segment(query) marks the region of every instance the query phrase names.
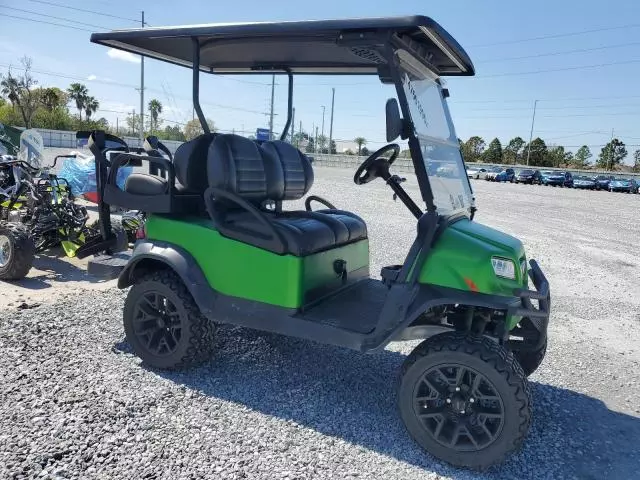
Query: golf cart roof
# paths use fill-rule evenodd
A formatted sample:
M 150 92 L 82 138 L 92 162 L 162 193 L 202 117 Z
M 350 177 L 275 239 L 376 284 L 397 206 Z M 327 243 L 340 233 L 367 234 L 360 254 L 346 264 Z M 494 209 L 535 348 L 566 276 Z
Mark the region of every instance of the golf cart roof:
M 452 36 L 433 20 L 424 16 L 406 16 L 406 17 L 280 22 L 268 23 L 234 23 L 133 29 L 91 34 L 92 42 L 182 66 L 193 68 L 193 47 L 195 38 L 200 49 L 200 70 L 211 73 L 256 73 L 268 71 L 288 71 L 297 74 L 380 74 L 379 67 L 384 67 L 388 61 L 378 52 L 391 42 L 398 48 L 403 48 L 427 65 L 437 76 L 474 75 L 474 67 L 468 55 Z

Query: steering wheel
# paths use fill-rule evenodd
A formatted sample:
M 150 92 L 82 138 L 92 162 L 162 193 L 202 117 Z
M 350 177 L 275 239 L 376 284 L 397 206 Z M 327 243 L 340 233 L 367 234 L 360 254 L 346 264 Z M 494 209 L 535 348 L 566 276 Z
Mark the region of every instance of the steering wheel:
M 382 177 L 384 173 L 388 174 L 389 165 L 392 165 L 397 158 L 400 152 L 400 148 L 398 144 L 388 144 L 370 155 L 358 168 L 354 176 L 354 182 L 358 185 L 366 184 L 378 177 Z M 389 158 L 389 159 L 384 158 L 383 156 L 390 151 L 393 152 Z

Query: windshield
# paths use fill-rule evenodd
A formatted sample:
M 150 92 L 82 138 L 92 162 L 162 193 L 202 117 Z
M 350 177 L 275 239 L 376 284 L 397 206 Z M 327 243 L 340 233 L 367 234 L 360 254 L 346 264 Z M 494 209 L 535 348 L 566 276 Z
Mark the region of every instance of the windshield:
M 419 141 L 435 204 L 439 213 L 445 215 L 466 211 L 473 205 L 473 197 L 461 154 L 459 144 L 440 85 L 430 75 L 427 69 L 406 65 L 403 72 L 403 88 L 407 98 L 416 136 Z
M 535 173 L 531 170 L 524 170 L 520 172 L 519 175 L 532 175 Z

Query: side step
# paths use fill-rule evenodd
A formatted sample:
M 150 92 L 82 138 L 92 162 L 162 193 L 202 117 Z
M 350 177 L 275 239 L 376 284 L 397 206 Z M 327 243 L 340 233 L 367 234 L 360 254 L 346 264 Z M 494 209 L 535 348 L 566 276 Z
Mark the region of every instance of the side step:
M 96 255 L 93 259 L 89 260 L 87 270 L 90 275 L 106 280 L 109 280 L 117 278 L 126 266 L 131 256 L 131 252 L 123 252 L 113 255 Z

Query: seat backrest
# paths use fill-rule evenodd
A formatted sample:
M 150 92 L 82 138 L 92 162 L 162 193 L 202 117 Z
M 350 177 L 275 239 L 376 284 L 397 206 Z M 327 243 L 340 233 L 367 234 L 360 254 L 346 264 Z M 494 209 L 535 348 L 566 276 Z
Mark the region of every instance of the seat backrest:
M 207 173 L 208 155 L 210 145 L 217 135 L 214 132 L 209 134 L 203 134 L 191 140 L 180 145 L 177 149 L 173 157 L 174 168 L 176 177 L 180 184 L 190 191 L 201 193 L 208 187 Z
M 310 163 L 306 157 L 294 147 L 284 142 L 277 141 L 265 142 L 260 145 L 255 142 L 241 136 L 229 134 L 218 134 L 210 144 L 207 162 L 207 171 L 209 186 L 231 192 L 256 205 L 268 200 L 278 201 L 287 199 L 298 199 L 305 195 L 313 183 L 313 173 Z
M 308 158 L 302 152 L 292 145 L 283 141 L 278 140 L 264 142 L 261 146 L 262 150 L 278 159 L 283 172 L 284 182 L 284 188 L 281 197 L 273 200 L 293 200 L 301 198 L 307 193 L 313 184 L 314 179 L 314 175 L 311 163 Z
M 304 196 L 311 187 L 314 179 L 312 167 L 307 157 L 291 145 L 281 141 L 268 141 L 261 144 L 240 136 L 231 134 L 218 134 L 210 144 L 207 161 L 208 185 L 214 187 L 229 191 L 257 205 L 267 200 L 277 201 L 298 199 Z

